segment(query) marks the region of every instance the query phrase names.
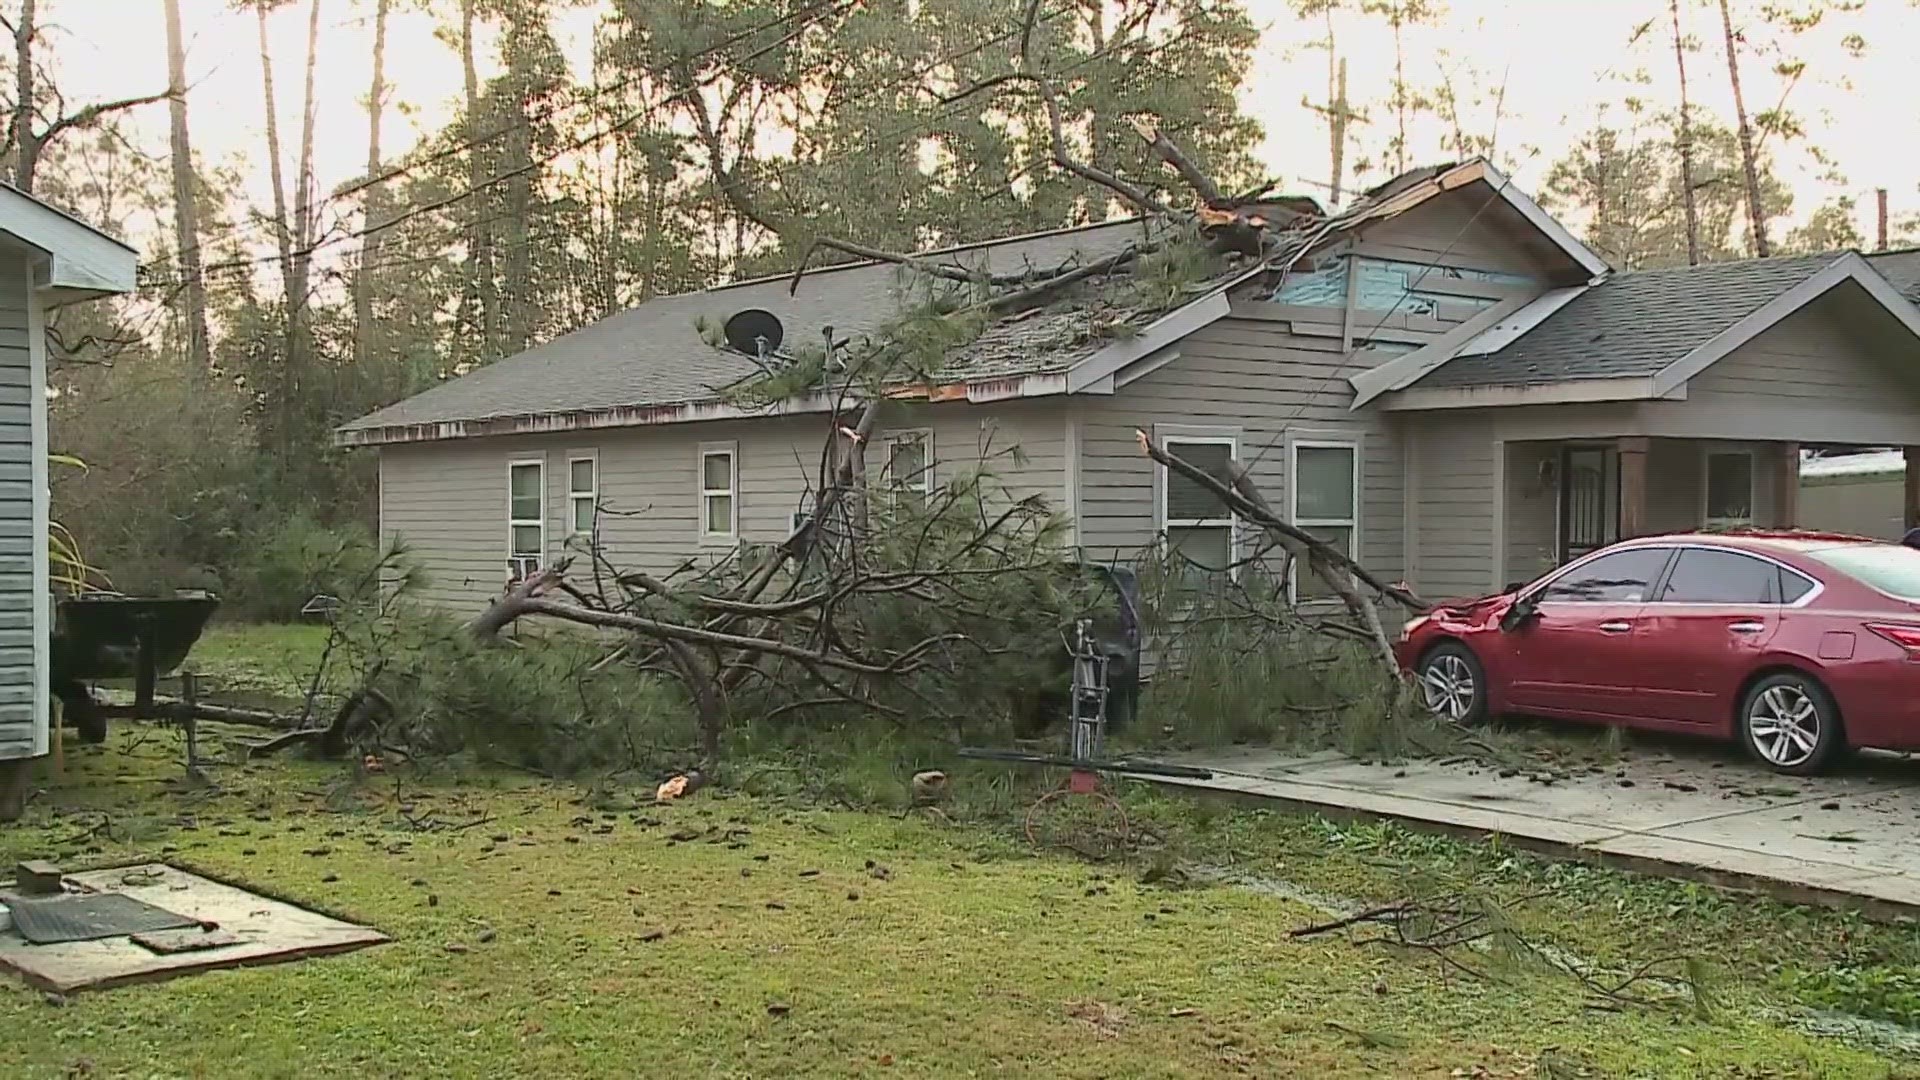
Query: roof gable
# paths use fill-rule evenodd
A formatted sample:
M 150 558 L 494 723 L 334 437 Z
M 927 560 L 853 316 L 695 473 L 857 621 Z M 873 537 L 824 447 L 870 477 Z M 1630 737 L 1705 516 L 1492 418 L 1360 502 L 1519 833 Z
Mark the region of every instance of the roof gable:
M 1401 407 L 1440 407 L 1482 403 L 1465 395 L 1473 391 L 1579 387 L 1582 400 L 1656 398 L 1675 394 L 1699 373 L 1843 283 L 1852 282 L 1920 341 L 1920 311 L 1860 255 L 1852 252 L 1705 265 L 1623 274 L 1565 296 L 1565 290 L 1545 294 L 1512 315 L 1524 328 L 1486 326 L 1392 361 L 1398 372 L 1372 372 L 1354 407 L 1387 390 L 1404 391 Z
M 55 300 L 79 299 L 131 291 L 136 286 L 137 254 L 133 248 L 76 218 L 9 185 L 0 184 L 0 230 L 47 254 L 48 268 L 39 285 L 54 292 Z

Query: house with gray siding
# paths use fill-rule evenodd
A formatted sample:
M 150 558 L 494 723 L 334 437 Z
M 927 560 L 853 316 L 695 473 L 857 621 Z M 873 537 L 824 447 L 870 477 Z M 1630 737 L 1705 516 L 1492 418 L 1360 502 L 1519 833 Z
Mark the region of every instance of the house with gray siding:
M 45 326 L 48 310 L 58 305 L 130 291 L 135 285 L 136 255 L 132 248 L 7 185 L 0 184 L 0 819 L 18 815 L 29 760 L 49 753 L 51 599 L 49 557 L 49 506 Z
M 909 460 L 926 483 L 988 459 L 1014 494 L 1043 496 L 1071 525 L 1069 540 L 1086 558 L 1124 560 L 1163 544 L 1207 565 L 1225 565 L 1251 545 L 1241 526 L 1201 492 L 1173 482 L 1139 450 L 1134 431 L 1147 430 L 1196 463 L 1244 462 L 1272 504 L 1381 574 L 1435 598 L 1486 593 L 1624 536 L 1710 525 L 1793 526 L 1799 519 L 1801 444 L 1920 446 L 1920 309 L 1870 259 L 1852 252 L 1620 274 L 1490 165 L 1479 159 L 1412 172 L 1375 190 L 1283 259 L 1246 266 L 1114 335 L 1086 334 L 1084 313 L 1043 310 L 1001 320 L 925 386 L 903 387 L 877 435 L 882 461 Z M 929 286 L 890 264 L 860 263 L 659 299 L 463 376 L 342 427 L 337 441 L 379 454 L 381 531 L 405 541 L 426 566 L 434 601 L 465 611 L 483 606 L 513 575 L 553 559 L 589 529 L 618 564 L 660 573 L 703 554 L 786 537 L 816 475 L 829 401 L 813 394 L 754 409 L 726 392 L 762 369 L 753 355 L 712 343 L 710 331 L 744 310 L 770 314 L 788 342 L 854 340 L 874 331 Z M 998 274 L 1091 261 L 1149 233 L 1153 221 L 1124 221 L 923 254 L 920 260 Z M 1910 488 L 1903 515 L 1920 514 Z

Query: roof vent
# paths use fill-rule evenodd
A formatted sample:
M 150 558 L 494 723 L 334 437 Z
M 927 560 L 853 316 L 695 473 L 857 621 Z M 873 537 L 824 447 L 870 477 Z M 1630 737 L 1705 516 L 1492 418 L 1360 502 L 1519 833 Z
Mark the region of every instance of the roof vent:
M 736 313 L 727 320 L 723 329 L 725 339 L 731 348 L 746 355 L 764 358 L 775 353 L 783 341 L 784 331 L 780 321 L 773 313 L 760 309 L 748 309 Z

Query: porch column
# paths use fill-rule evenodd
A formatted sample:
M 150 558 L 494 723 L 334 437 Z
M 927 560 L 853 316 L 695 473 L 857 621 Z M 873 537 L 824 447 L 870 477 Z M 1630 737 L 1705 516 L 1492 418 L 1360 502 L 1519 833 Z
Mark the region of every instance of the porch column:
M 1649 441 L 1646 437 L 1623 437 L 1618 439 L 1616 445 L 1619 461 L 1619 533 L 1622 540 L 1644 535 L 1648 532 L 1647 497 L 1647 464 Z
M 1798 527 L 1798 499 L 1800 488 L 1800 470 L 1801 448 L 1798 442 L 1778 443 L 1779 462 L 1775 471 L 1776 485 L 1774 501 L 1775 528 L 1794 529 Z
M 1920 446 L 1910 446 L 1904 448 L 1905 471 L 1904 490 L 1904 523 L 1906 529 L 1920 528 Z

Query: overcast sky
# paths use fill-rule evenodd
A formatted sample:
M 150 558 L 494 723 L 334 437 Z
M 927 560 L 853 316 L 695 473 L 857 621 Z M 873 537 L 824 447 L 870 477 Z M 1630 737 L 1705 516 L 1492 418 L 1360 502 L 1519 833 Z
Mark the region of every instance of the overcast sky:
M 1637 92 L 1660 101 L 1677 100 L 1664 0 L 1451 0 L 1443 26 L 1408 32 L 1409 79 L 1429 83 L 1444 65 L 1477 68 L 1489 89 L 1505 81 L 1506 113 L 1498 131 L 1504 151 L 1533 153 L 1516 172 L 1519 183 L 1530 191 L 1601 106 Z M 1862 232 L 1872 238 L 1872 188 L 1888 187 L 1894 216 L 1920 212 L 1920 108 L 1914 107 L 1914 57 L 1920 42 L 1920 10 L 1905 0 L 1866 0 L 1864 10 L 1835 18 L 1794 46 L 1811 66 L 1786 101 L 1847 176 L 1844 188 L 1823 186 L 1805 152 L 1784 147 L 1781 174 L 1793 184 L 1803 211 L 1837 190 L 1859 196 Z M 183 0 L 194 142 L 202 158 L 223 160 L 242 153 L 251 167 L 251 196 L 263 206 L 268 200 L 255 19 L 231 10 L 226 0 Z M 1326 54 L 1308 47 L 1324 26 L 1293 19 L 1287 0 L 1247 0 L 1263 35 L 1243 104 L 1266 128 L 1262 157 L 1274 174 L 1309 195 L 1328 168 L 1325 130 L 1300 101 L 1325 97 Z M 57 26 L 58 79 L 70 103 L 149 93 L 166 85 L 162 0 L 41 0 L 42 20 Z M 316 158 L 322 191 L 363 172 L 367 136 L 362 101 L 371 72 L 370 0 L 323 0 Z M 388 153 L 396 154 L 445 122 L 461 91 L 459 58 L 433 35 L 435 18 L 409 9 L 390 18 L 388 64 L 399 110 L 388 112 Z M 1381 97 L 1389 90 L 1394 53 L 1385 27 L 1356 17 L 1336 26 L 1342 53 L 1350 57 L 1350 96 Z M 1687 26 L 1705 48 L 1688 63 L 1695 101 L 1732 124 L 1717 8 L 1691 0 Z M 307 11 L 305 2 L 283 9 L 271 23 L 282 132 L 296 132 Z M 558 30 L 570 58 L 584 72 L 597 9 L 564 15 Z M 1758 57 L 1742 64 L 1750 109 L 1769 107 L 1781 97 L 1782 83 Z M 165 152 L 166 110 L 154 105 L 139 116 L 145 144 Z M 1411 138 L 1423 158 L 1438 157 L 1439 122 L 1424 117 Z M 1838 43 L 1851 30 L 1867 38 L 1866 55 L 1849 59 Z M 1628 43 L 1635 24 L 1660 19 L 1647 41 Z M 1653 75 L 1653 85 L 1635 89 L 1625 81 L 1638 68 Z M 1483 108 L 1469 120 L 1470 130 L 1488 131 L 1492 114 Z M 1758 8 L 1758 0 L 1735 0 L 1735 8 Z

